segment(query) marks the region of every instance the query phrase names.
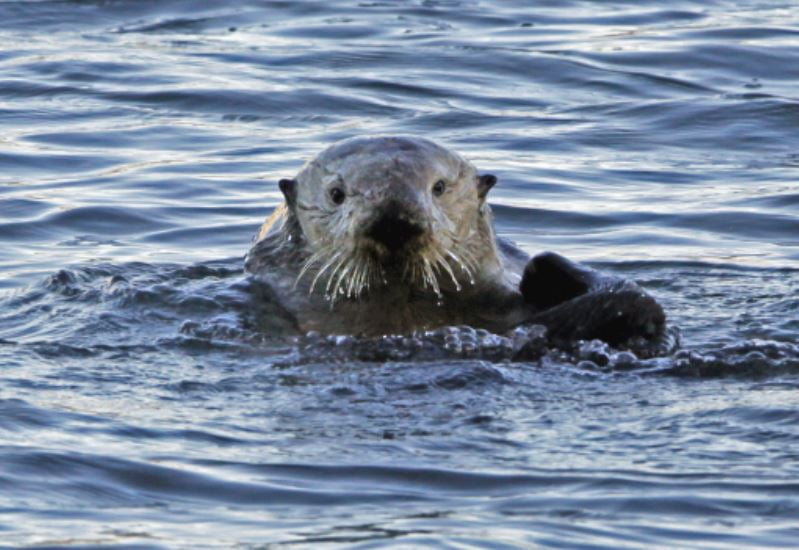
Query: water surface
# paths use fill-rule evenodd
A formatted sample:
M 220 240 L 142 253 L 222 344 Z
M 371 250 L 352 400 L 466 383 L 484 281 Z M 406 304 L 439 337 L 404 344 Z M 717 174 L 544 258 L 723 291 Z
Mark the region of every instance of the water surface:
M 419 1 L 234 2 L 118 1 L 0 2 L 0 545 L 97 548 L 429 547 L 436 548 L 788 548 L 799 540 L 799 215 L 799 8 L 771 0 L 646 2 Z M 293 341 L 246 324 L 254 297 L 241 263 L 260 221 L 282 200 L 276 182 L 335 139 L 377 133 L 409 133 L 443 141 L 501 179 L 491 195 L 499 231 L 530 253 L 548 249 L 637 280 L 659 299 L 682 332 L 684 351 L 673 357 L 595 369 L 566 356 L 519 363 L 481 353 L 365 354 L 357 342 Z

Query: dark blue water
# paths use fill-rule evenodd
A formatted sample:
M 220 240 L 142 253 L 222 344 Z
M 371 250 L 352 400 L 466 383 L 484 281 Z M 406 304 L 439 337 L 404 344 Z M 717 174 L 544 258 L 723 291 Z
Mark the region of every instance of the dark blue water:
M 771 0 L 643 2 L 429 0 L 237 2 L 119 0 L 0 2 L 0 547 L 101 548 L 377 548 L 790 548 L 799 542 L 799 11 L 794 2 Z M 391 353 L 368 356 L 354 343 L 296 341 L 247 324 L 254 298 L 241 261 L 260 222 L 280 200 L 276 179 L 293 175 L 307 158 L 339 138 L 374 133 L 410 133 L 440 139 L 501 179 L 492 196 L 499 230 L 531 253 L 548 249 L 637 280 L 661 301 L 682 331 L 684 351 L 672 357 L 595 367 L 555 354 L 529 364 L 440 350 L 423 357 Z

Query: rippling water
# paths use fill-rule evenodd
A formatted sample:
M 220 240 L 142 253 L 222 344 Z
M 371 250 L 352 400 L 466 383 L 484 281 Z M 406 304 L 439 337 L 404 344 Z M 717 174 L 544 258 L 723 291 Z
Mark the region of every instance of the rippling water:
M 151 548 L 261 547 L 658 548 L 794 547 L 799 539 L 799 243 L 799 7 L 777 0 L 643 2 L 418 0 L 224 3 L 120 0 L 0 2 L 0 546 Z M 366 353 L 358 342 L 296 341 L 247 325 L 254 293 L 240 266 L 259 223 L 281 199 L 275 183 L 333 140 L 366 133 L 410 133 L 440 139 L 501 179 L 492 196 L 499 230 L 531 253 L 549 249 L 638 280 L 659 298 L 682 331 L 684 350 L 673 357 L 593 366 L 553 354 L 538 362 L 518 363 L 480 353 L 402 354 L 398 348 Z

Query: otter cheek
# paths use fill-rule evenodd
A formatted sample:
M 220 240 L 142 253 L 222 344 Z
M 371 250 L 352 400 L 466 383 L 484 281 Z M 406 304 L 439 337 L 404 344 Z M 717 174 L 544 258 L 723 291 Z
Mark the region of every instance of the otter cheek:
M 299 219 L 303 234 L 305 235 L 309 243 L 313 245 L 321 242 L 325 242 L 325 232 L 320 230 L 321 226 L 314 223 L 309 223 L 309 221 L 300 215 Z

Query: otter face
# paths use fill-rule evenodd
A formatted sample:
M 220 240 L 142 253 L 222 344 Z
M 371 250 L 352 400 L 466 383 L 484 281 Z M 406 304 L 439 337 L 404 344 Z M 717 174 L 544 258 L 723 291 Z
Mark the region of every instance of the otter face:
M 377 286 L 398 280 L 441 294 L 443 288 L 457 291 L 470 282 L 478 266 L 475 256 L 464 243 L 482 236 L 491 217 L 485 215 L 485 195 L 497 180 L 492 175 L 478 176 L 473 166 L 455 153 L 430 141 L 418 138 L 379 137 L 346 140 L 328 148 L 307 164 L 294 180 L 283 180 L 281 184 L 291 215 L 295 215 L 310 254 L 298 278 L 311 277 L 310 292 L 321 289 L 329 300 L 358 297 Z

